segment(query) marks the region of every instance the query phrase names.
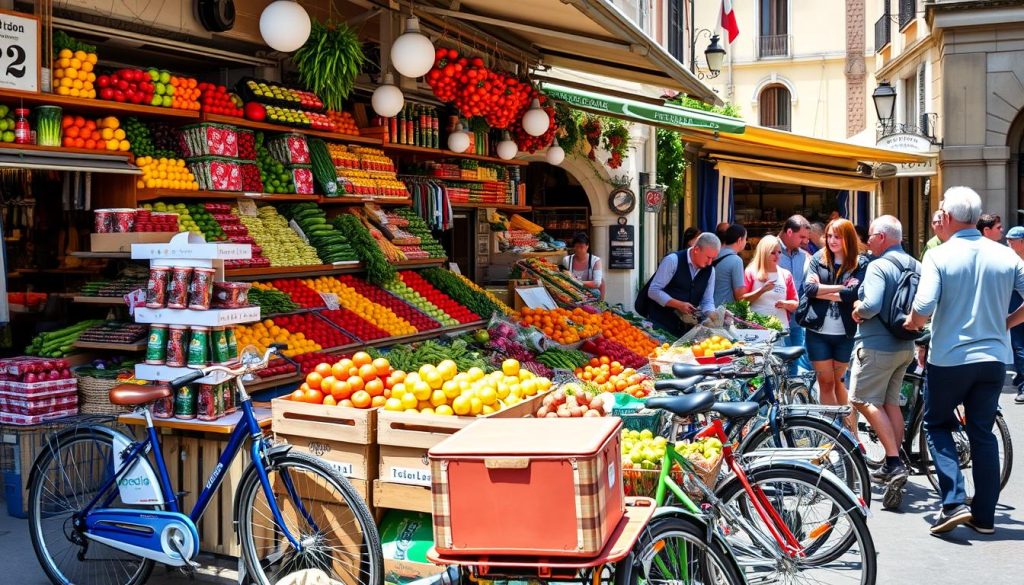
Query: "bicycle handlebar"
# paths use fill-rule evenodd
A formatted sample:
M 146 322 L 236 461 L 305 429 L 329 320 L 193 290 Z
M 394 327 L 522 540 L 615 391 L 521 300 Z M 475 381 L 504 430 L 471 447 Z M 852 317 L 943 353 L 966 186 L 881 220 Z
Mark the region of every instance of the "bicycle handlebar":
M 176 390 L 184 386 L 207 376 L 215 372 L 223 372 L 232 377 L 237 377 L 256 370 L 262 369 L 267 366 L 271 356 L 276 354 L 280 351 L 287 349 L 287 344 L 277 343 L 273 343 L 268 348 L 259 362 L 247 364 L 239 362 L 238 367 L 232 368 L 222 365 L 215 365 L 199 368 L 174 380 L 170 383 L 172 388 Z

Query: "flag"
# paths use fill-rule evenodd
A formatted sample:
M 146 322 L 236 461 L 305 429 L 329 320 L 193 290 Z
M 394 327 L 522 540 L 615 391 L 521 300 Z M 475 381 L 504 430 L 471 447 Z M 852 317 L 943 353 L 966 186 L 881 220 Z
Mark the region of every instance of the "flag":
M 739 34 L 739 29 L 732 4 L 732 0 L 722 0 L 721 19 L 721 27 L 728 32 L 728 40 L 731 44 Z

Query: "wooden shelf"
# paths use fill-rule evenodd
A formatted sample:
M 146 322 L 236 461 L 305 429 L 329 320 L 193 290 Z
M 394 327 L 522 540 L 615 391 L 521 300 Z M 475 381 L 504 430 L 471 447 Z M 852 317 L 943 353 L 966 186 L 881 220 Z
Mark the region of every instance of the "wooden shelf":
M 30 93 L 4 89 L 0 89 L 0 100 L 9 103 L 13 109 L 21 105 L 51 105 L 60 106 L 74 112 L 86 112 L 107 113 L 121 115 L 137 115 L 194 120 L 199 120 L 199 112 L 194 111 L 115 102 L 106 100 L 77 98 L 50 93 Z
M 237 411 L 212 421 L 203 421 L 196 419 L 184 419 L 172 418 L 168 419 L 154 418 L 152 420 L 155 427 L 198 432 L 221 434 L 227 435 L 233 432 L 234 428 L 242 418 L 241 406 Z M 260 427 L 265 429 L 270 427 L 272 422 L 272 414 L 270 408 L 253 404 L 253 413 Z M 120 423 L 137 426 L 141 426 L 147 424 L 144 415 L 132 413 L 122 415 L 117 419 Z
M 527 161 L 515 159 L 507 160 L 489 156 L 461 153 L 463 154 L 456 153 L 446 150 L 391 143 L 384 143 L 382 148 L 386 151 L 399 152 L 422 155 L 433 158 L 444 158 L 469 159 L 489 162 L 502 165 L 525 166 L 530 163 Z
M 80 251 L 75 251 L 70 254 L 71 256 L 86 259 L 130 259 L 131 255 L 130 252 L 102 252 Z
M 73 296 L 71 298 L 73 303 L 84 304 L 89 304 L 111 306 L 127 306 L 123 298 L 119 297 L 84 296 Z
M 257 382 L 245 385 L 247 392 L 252 393 L 289 384 L 301 382 L 304 379 L 300 373 L 294 373 L 290 374 L 283 374 L 278 376 L 274 376 L 266 378 L 259 378 Z
M 323 205 L 361 205 L 367 203 L 375 203 L 382 206 L 408 206 L 412 204 L 412 198 L 394 199 L 379 199 L 348 196 L 334 197 L 328 197 L 320 196 L 318 202 Z
M 364 144 L 378 146 L 382 144 L 381 140 L 377 138 L 342 134 L 303 128 L 249 120 L 244 118 L 204 113 L 202 117 L 203 121 L 233 125 L 252 129 L 286 133 L 293 132 L 322 138 L 333 141 Z
M 532 207 L 515 205 L 504 203 L 461 202 L 452 202 L 451 207 L 458 209 L 475 209 L 492 208 L 504 211 L 519 212 L 528 212 L 532 211 Z
M 148 201 L 160 199 L 173 199 L 226 200 L 249 199 L 256 201 L 280 202 L 287 201 L 318 201 L 319 197 L 315 195 L 289 194 L 272 194 L 237 192 L 211 191 L 192 191 L 157 189 L 137 189 L 136 196 L 136 201 Z
M 359 273 L 365 270 L 361 263 L 340 266 L 328 265 L 315 265 L 284 267 L 270 267 L 230 269 L 225 271 L 226 278 L 233 280 L 258 280 L 274 278 L 293 278 L 314 276 Z M 399 269 L 411 269 L 438 266 L 442 266 L 448 259 L 425 259 L 421 260 L 409 260 L 394 264 Z
M 47 152 L 80 155 L 84 157 L 95 157 L 99 160 L 112 160 L 134 162 L 134 155 L 130 152 L 91 149 L 67 147 L 61 146 L 57 147 L 43 146 L 31 144 L 4 143 L 0 142 L 0 150 L 19 150 L 35 152 Z
M 145 351 L 147 344 L 147 340 L 143 340 L 132 344 L 111 343 L 101 342 L 77 341 L 73 343 L 73 347 L 80 349 L 107 350 L 112 351 L 134 352 Z
M 496 183 L 504 186 L 508 186 L 508 180 L 484 179 L 447 178 L 434 176 L 424 175 L 426 176 L 417 176 L 420 178 L 424 178 L 437 181 L 455 183 Z M 416 176 L 415 174 L 410 176 Z M 402 176 L 398 177 L 401 179 Z

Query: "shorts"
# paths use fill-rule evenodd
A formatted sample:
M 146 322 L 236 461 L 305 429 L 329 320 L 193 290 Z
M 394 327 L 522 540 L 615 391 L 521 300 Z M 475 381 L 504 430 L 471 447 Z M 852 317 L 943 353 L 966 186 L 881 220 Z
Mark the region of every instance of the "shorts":
M 854 340 L 843 335 L 828 335 L 822 334 L 807 329 L 805 342 L 808 358 L 812 362 L 827 361 L 831 360 L 847 364 L 850 360 L 854 344 Z
M 864 348 L 861 343 L 856 345 L 851 367 L 850 398 L 852 402 L 880 406 L 887 404 L 899 405 L 901 386 L 908 367 L 915 357 L 913 349 L 890 352 Z

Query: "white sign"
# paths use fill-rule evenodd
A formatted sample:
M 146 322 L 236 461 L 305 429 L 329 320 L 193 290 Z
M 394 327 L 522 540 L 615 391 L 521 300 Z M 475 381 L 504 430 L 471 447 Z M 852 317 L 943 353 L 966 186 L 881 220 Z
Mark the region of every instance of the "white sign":
M 288 224 L 291 228 L 298 236 L 304 243 L 309 243 L 308 237 L 304 233 L 299 225 L 294 220 L 290 220 Z
M 901 133 L 886 136 L 876 142 L 876 146 L 901 152 L 920 153 L 930 152 L 933 145 L 931 141 L 926 137 L 918 134 Z
M 386 480 L 396 483 L 411 485 L 430 486 L 432 477 L 429 469 L 425 470 L 416 468 L 392 467 L 390 470 L 390 476 Z
M 237 204 L 240 216 L 254 217 L 258 217 L 258 210 L 254 201 L 250 199 L 238 199 Z
M 897 170 L 896 176 L 901 177 L 926 176 L 937 175 L 937 157 L 931 156 L 922 162 L 912 163 L 904 163 L 896 164 Z
M 328 310 L 336 310 L 340 308 L 340 304 L 339 299 L 337 294 L 333 293 L 320 292 L 319 294 Z
M 515 292 L 522 300 L 525 305 L 532 309 L 539 309 L 541 308 L 551 310 L 557 308 L 557 305 L 547 290 L 544 286 L 531 286 L 529 287 L 516 287 Z
M 26 14 L 4 11 L 0 11 L 0 88 L 4 89 L 31 92 L 39 92 L 39 53 L 40 49 L 39 38 L 39 20 Z

